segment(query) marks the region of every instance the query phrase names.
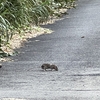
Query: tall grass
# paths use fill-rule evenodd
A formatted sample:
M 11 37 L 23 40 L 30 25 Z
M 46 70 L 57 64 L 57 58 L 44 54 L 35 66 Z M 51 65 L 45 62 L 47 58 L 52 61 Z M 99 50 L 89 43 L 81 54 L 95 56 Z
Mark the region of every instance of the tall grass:
M 59 9 L 63 7 L 66 7 L 73 6 L 73 2 L 74 4 L 75 0 L 0 0 L 0 52 L 2 55 L 2 51 L 4 53 L 1 48 L 4 44 L 5 46 L 11 38 L 14 33 L 13 31 L 16 30 L 20 32 L 20 30 L 26 26 L 30 25 L 30 23 L 35 25 L 39 25 L 40 22 L 44 22 L 44 21 L 48 20 L 48 17 L 54 15 L 54 11 L 55 9 Z

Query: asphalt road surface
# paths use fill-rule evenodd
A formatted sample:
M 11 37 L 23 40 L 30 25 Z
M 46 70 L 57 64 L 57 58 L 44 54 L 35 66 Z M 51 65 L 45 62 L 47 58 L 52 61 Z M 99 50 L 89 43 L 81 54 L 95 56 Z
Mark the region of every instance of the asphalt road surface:
M 46 35 L 42 35 L 32 39 L 29 39 L 27 43 L 21 48 L 18 50 L 20 53 L 18 56 L 12 57 L 15 60 L 12 62 L 5 62 L 4 61 L 3 66 L 0 70 L 0 100 L 13 100 L 17 99 L 17 100 L 21 99 L 28 100 L 100 100 L 100 0 L 78 0 L 78 5 L 76 9 L 72 9 L 68 11 L 69 14 L 64 16 L 62 20 L 57 21 L 56 23 L 44 26 L 42 27 L 46 27 L 54 31 L 52 34 Z M 43 71 L 40 66 L 44 63 L 57 64 L 59 70 L 57 71 Z

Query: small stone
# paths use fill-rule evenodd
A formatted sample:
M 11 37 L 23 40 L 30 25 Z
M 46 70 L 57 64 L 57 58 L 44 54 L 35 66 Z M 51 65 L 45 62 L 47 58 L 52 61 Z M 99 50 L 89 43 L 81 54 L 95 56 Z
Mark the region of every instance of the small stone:
M 84 38 L 84 36 L 80 37 L 83 38 Z
M 2 65 L 0 65 L 0 68 L 2 68 Z

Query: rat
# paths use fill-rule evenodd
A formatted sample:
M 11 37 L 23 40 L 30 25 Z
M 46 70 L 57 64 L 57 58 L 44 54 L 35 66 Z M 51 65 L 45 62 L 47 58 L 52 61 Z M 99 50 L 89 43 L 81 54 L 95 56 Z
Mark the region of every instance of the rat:
M 52 70 L 55 69 L 53 70 L 58 71 L 58 67 L 55 65 L 51 65 L 47 63 L 44 64 L 40 67 L 46 71 L 46 69 L 50 69 Z

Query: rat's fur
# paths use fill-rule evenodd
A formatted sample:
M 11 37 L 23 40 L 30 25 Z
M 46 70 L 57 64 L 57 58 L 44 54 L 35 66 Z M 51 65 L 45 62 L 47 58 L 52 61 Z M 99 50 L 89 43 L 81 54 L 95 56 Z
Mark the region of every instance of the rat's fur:
M 58 69 L 56 65 L 52 65 L 45 63 L 47 64 L 44 64 L 40 67 L 46 71 L 46 69 L 52 69 L 50 70 L 56 69 L 54 70 L 58 71 Z

